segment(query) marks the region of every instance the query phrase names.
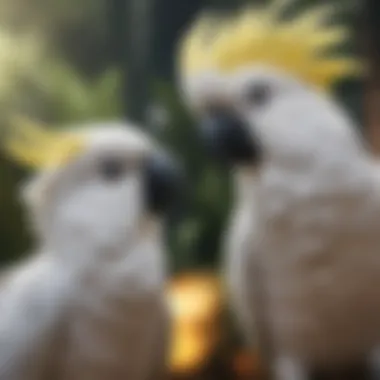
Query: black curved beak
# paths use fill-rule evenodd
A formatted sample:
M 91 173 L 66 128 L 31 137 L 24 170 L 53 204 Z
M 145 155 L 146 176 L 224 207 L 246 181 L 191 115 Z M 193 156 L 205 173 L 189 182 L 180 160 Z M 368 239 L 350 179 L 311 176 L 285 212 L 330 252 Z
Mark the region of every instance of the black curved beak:
M 156 154 L 147 161 L 145 169 L 145 182 L 146 200 L 149 211 L 156 213 L 164 213 L 169 211 L 172 205 L 177 203 L 185 187 L 185 178 L 184 173 L 180 165 L 170 156 L 162 154 Z
M 218 110 L 211 113 L 206 117 L 201 120 L 201 130 L 202 138 L 209 153 L 219 160 L 231 165 L 243 165 L 256 164 L 261 158 L 262 154 L 260 144 L 244 121 L 232 112 L 227 112 L 222 110 Z

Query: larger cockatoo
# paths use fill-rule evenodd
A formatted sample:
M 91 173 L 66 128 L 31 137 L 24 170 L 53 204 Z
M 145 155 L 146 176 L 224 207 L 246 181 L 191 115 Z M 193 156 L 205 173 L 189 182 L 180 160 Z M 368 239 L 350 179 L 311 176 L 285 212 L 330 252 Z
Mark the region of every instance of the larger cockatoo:
M 279 0 L 269 5 L 246 10 L 230 18 L 204 17 L 186 34 L 181 46 L 179 63 L 180 85 L 186 103 L 200 121 L 209 149 L 229 163 L 234 173 L 236 188 L 235 205 L 226 247 L 226 277 L 233 307 L 249 340 L 256 339 L 255 329 L 269 359 L 274 378 L 278 380 L 305 380 L 314 368 L 330 370 L 347 367 L 365 360 L 370 362 L 377 380 L 380 376 L 375 359 L 380 337 L 380 168 L 359 137 L 354 123 L 330 95 L 333 82 L 342 77 L 363 73 L 363 66 L 351 56 L 337 53 L 336 48 L 350 36 L 346 27 L 328 22 L 334 6 L 318 4 L 315 8 L 284 17 L 288 2 Z
M 166 266 L 164 256 L 165 246 L 162 235 L 164 213 L 177 188 L 180 172 L 174 160 L 137 127 L 121 122 L 101 123 L 55 132 L 22 122 L 4 137 L 3 144 L 10 157 L 36 169 L 38 173 L 25 188 L 23 197 L 29 209 L 32 222 L 37 234 L 38 244 L 34 254 L 28 259 L 5 272 L 0 283 L 0 380 L 139 380 L 158 379 L 165 375 L 165 355 L 169 321 L 166 315 L 164 288 Z

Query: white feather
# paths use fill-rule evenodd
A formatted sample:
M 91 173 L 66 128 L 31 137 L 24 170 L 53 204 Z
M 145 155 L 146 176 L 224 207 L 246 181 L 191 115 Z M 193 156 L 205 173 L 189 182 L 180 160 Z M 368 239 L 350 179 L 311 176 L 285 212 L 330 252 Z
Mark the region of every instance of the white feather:
M 115 125 L 103 126 L 96 125 L 84 131 L 88 143 L 83 153 L 72 162 L 51 172 L 42 173 L 32 181 L 25 194 L 25 200 L 30 209 L 32 221 L 38 223 L 39 252 L 28 261 L 6 273 L 0 285 L 0 380 L 39 380 L 46 379 L 77 380 L 96 380 L 117 379 L 145 380 L 159 369 L 165 368 L 162 362 L 167 328 L 166 307 L 163 299 L 166 270 L 161 221 L 147 213 L 144 206 L 141 170 L 146 156 L 158 149 L 144 134 L 126 126 Z M 98 165 L 109 153 L 125 161 L 127 173 L 121 180 L 111 184 L 99 178 Z

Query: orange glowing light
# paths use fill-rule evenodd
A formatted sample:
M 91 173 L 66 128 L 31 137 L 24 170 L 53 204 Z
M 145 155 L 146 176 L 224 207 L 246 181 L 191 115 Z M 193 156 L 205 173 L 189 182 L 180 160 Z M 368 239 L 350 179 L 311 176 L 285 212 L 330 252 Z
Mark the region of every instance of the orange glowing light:
M 217 342 L 219 335 L 218 316 L 221 309 L 221 293 L 218 279 L 215 275 L 202 273 L 196 273 L 192 274 L 186 274 L 174 279 L 169 286 L 168 293 L 168 299 L 173 323 L 172 340 L 170 350 L 169 364 L 173 373 L 186 373 L 194 371 L 201 368 L 213 350 Z

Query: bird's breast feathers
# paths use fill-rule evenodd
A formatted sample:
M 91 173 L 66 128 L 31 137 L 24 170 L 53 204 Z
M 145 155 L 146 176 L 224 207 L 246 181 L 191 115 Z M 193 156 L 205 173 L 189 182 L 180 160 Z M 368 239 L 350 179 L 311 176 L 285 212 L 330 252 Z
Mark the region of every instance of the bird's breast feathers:
M 380 340 L 380 256 L 376 248 L 380 245 L 380 194 L 369 178 L 361 183 L 353 181 L 347 176 L 349 182 L 339 184 L 332 187 L 328 183 L 312 183 L 298 182 L 294 177 L 292 183 L 288 177 L 288 185 L 283 187 L 267 185 L 261 193 L 259 214 L 261 227 L 260 236 L 256 243 L 256 248 L 260 252 L 265 273 L 270 319 L 277 343 L 285 349 L 294 351 L 310 360 L 345 360 L 366 351 Z M 339 352 L 340 358 L 336 357 Z

